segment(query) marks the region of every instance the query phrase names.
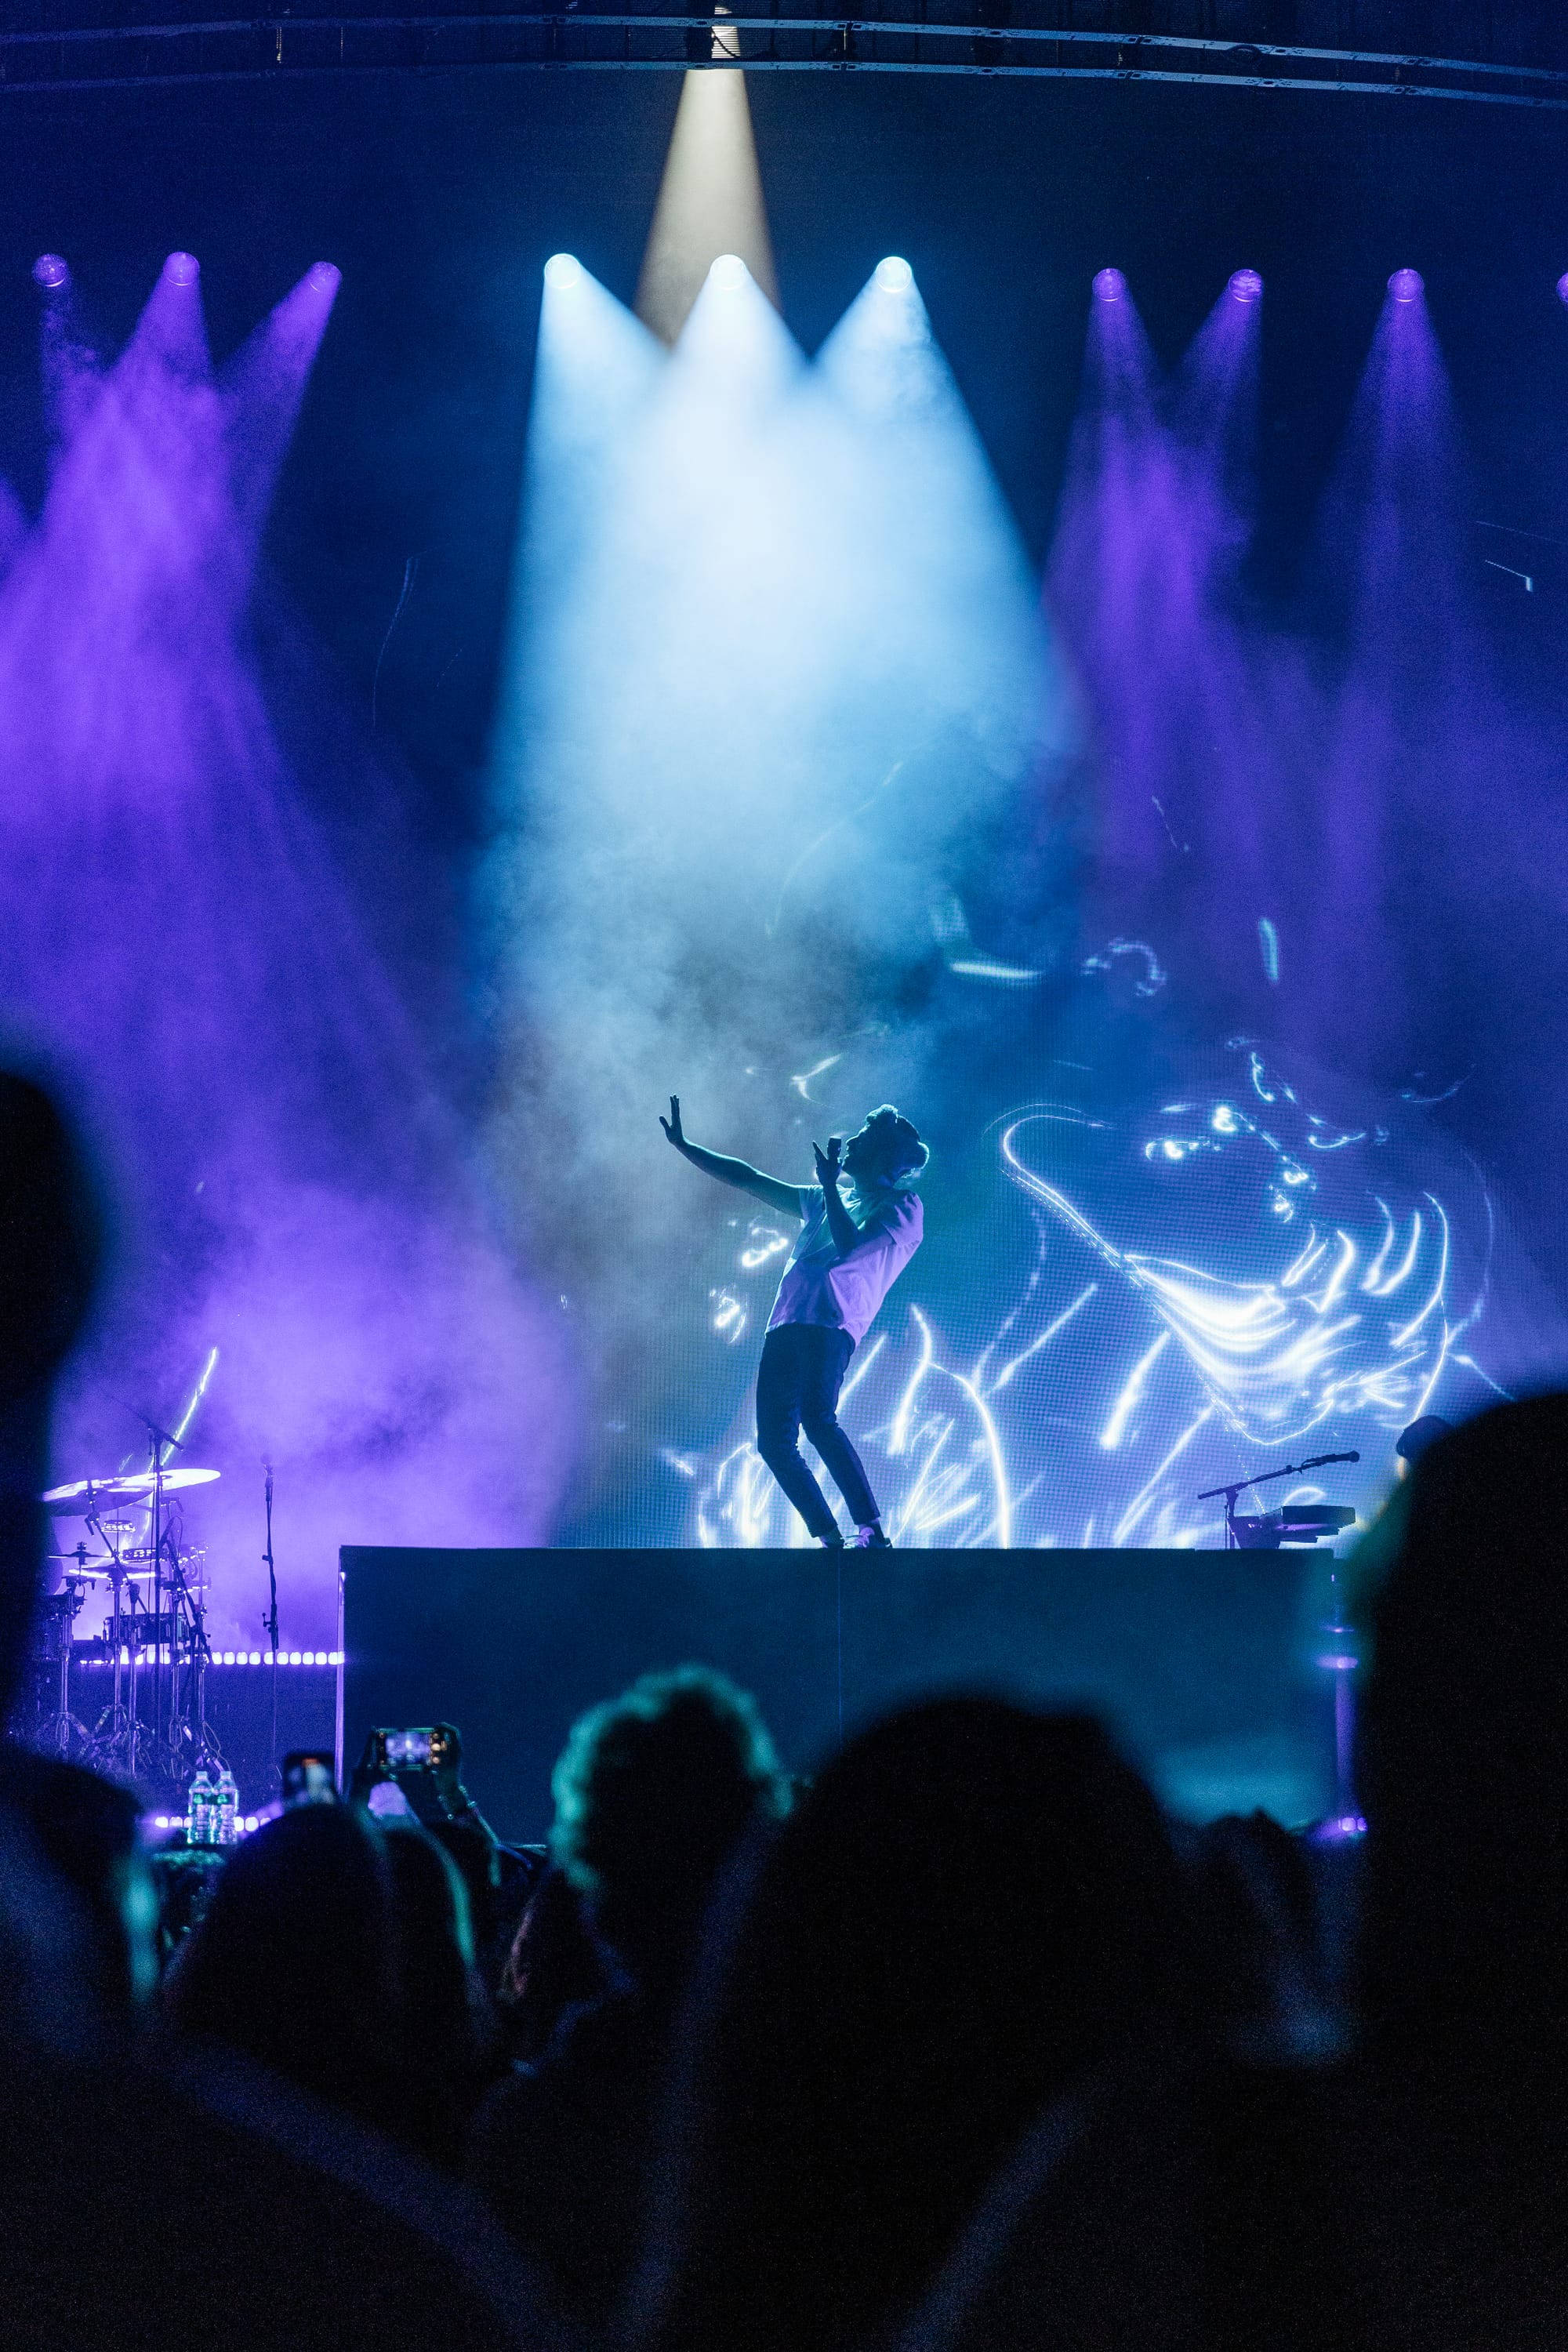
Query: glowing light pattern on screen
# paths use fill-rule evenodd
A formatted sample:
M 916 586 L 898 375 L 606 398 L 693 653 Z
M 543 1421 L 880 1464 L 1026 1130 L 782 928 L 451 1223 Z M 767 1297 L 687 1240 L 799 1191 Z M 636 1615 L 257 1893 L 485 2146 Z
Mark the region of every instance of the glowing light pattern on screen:
M 1273 1280 L 1238 1280 L 1191 1264 L 1118 1248 L 1081 1209 L 1022 1158 L 1018 1139 L 1031 1122 L 1052 1115 L 1036 1111 L 1005 1128 L 1001 1149 L 1014 1181 L 1085 1241 L 1111 1270 L 1146 1300 L 1166 1328 L 1131 1370 L 1099 1442 L 1115 1446 L 1148 1369 L 1171 1338 L 1181 1346 L 1215 1406 L 1238 1434 L 1255 1443 L 1289 1444 L 1330 1419 L 1372 1410 L 1403 1423 L 1417 1417 L 1440 1374 L 1453 1341 L 1470 1318 L 1450 1323 L 1447 1303 L 1450 1231 L 1441 1202 L 1428 1192 L 1403 1226 L 1384 1200 L 1375 1201 L 1381 1223 L 1371 1237 L 1311 1223 L 1294 1259 Z M 1311 1180 L 1281 1153 L 1281 1185 Z M 1164 1137 L 1160 1143 L 1172 1158 L 1202 1145 Z M 1222 1103 L 1210 1113 L 1211 1127 L 1235 1117 Z M 1252 1122 L 1238 1119 L 1222 1131 L 1259 1133 Z

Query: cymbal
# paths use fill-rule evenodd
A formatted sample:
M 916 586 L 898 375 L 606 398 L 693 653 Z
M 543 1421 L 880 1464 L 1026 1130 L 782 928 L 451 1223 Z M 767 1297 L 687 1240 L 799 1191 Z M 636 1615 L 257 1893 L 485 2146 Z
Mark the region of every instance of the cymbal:
M 81 1580 L 114 1580 L 114 1564 L 100 1556 L 96 1557 L 88 1564 L 78 1563 L 76 1553 L 45 1555 L 46 1560 L 68 1563 L 68 1572 L 62 1581 Z M 153 1569 L 122 1567 L 119 1571 L 119 1580 L 122 1582 L 151 1581 L 153 1576 Z
M 46 1492 L 39 1499 L 55 1516 L 79 1516 L 96 1512 L 101 1503 L 124 1503 L 145 1507 L 156 1488 L 163 1494 L 215 1481 L 221 1476 L 219 1470 L 183 1466 L 174 1469 L 72 1482 Z
M 96 1510 L 99 1501 L 109 1496 L 108 1482 L 98 1482 L 89 1479 L 68 1484 L 46 1492 L 38 1500 L 56 1516 L 77 1516 Z
M 136 1503 L 151 1497 L 156 1486 L 164 1493 L 216 1481 L 223 1475 L 216 1469 L 183 1466 L 178 1468 L 119 1476 L 99 1486 L 99 1496 Z

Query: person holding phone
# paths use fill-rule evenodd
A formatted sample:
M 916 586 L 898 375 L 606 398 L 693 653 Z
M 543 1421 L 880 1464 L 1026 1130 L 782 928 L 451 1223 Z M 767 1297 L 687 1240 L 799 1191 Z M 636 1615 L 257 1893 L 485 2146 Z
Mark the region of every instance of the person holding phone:
M 847 1141 L 831 1136 L 826 1150 L 814 1144 L 817 1182 L 801 1187 L 767 1175 L 742 1160 L 710 1151 L 684 1137 L 679 1097 L 671 1096 L 669 1118 L 659 1120 L 669 1143 L 701 1171 L 802 1223 L 784 1269 L 763 1342 L 756 1399 L 758 1452 L 814 1537 L 826 1549 L 845 1544 L 833 1511 L 798 1447 L 803 1428 L 845 1499 L 863 1546 L 889 1545 L 862 1462 L 837 1418 L 837 1401 L 850 1358 L 923 1235 L 923 1209 L 915 1188 L 930 1153 L 911 1122 L 890 1105 L 879 1106 Z

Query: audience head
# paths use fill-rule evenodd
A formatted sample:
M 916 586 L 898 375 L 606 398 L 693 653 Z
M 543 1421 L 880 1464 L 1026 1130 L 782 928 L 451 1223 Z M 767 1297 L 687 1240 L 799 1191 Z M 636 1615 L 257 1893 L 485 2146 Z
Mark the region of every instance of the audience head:
M 1301 1840 L 1259 1810 L 1249 1816 L 1225 1815 L 1185 1837 L 1189 1880 L 1194 1899 L 1194 1948 L 1201 1964 L 1204 2004 L 1213 2031 L 1222 2045 L 1242 2059 L 1287 2062 L 1321 2056 L 1330 2040 L 1330 2018 L 1319 1951 L 1316 1896 L 1308 1852 Z
M 9 1708 L 35 1601 L 43 1523 L 36 1500 L 46 1469 L 47 1409 L 52 1381 L 85 1320 L 96 1283 L 101 1244 L 100 1220 L 85 1160 L 58 1108 L 37 1085 L 25 1077 L 0 1072 L 0 1721 Z
M 515 2060 L 531 2063 L 542 2055 L 567 2010 L 594 2000 L 604 1990 L 603 1973 L 595 1944 L 583 1918 L 581 1897 L 564 1872 L 553 1865 L 546 1870 L 524 1913 L 505 1965 L 501 1990 L 508 2047 Z
M 236 2048 L 321 2096 L 377 2122 L 386 2119 L 387 2090 L 401 2044 L 395 1888 L 383 1837 L 369 1819 L 343 1806 L 312 1804 L 288 1811 L 239 1844 L 223 1872 L 205 1916 L 183 1946 L 165 1982 L 169 2007 L 175 2022 L 187 2031 Z
M 483 1993 L 478 1979 L 468 1892 L 458 1866 L 437 1841 L 413 1823 L 398 1822 L 383 1829 L 397 1917 L 400 1994 L 405 2042 L 411 2053 L 431 2063 L 470 2064 L 478 2054 L 484 2017 Z
M 829 2349 L 869 2338 L 919 2294 L 978 2195 L 1037 2110 L 1120 2054 L 1161 2039 L 1186 2015 L 1181 1900 L 1174 1860 L 1152 1798 L 1090 1719 L 1036 1715 L 994 1699 L 949 1698 L 910 1708 L 864 1733 L 830 1762 L 773 1839 L 757 1849 L 715 1935 L 686 2058 L 690 2121 L 676 2125 L 669 2271 L 647 2290 L 664 2341 Z
M 404 2079 L 400 2131 L 436 2163 L 460 2168 L 466 2127 L 483 2088 L 485 2068 L 495 2043 L 495 2020 L 477 1968 L 468 1895 L 459 1868 L 437 1840 L 413 1822 L 395 1821 L 382 1828 L 392 1877 L 396 1926 L 396 1961 Z
M 1358 1785 L 1368 1824 L 1362 1976 L 1368 2028 L 1374 2047 L 1406 2057 L 1448 2057 L 1510 2041 L 1568 2067 L 1568 1579 L 1564 1573 L 1568 1397 L 1554 1395 L 1503 1404 L 1445 1436 L 1420 1457 L 1407 1486 L 1389 1570 L 1375 1608 L 1373 1661 L 1358 1727 Z
M 132 1792 L 74 1763 L 13 1747 L 0 1751 L 0 1798 L 24 1818 L 45 1861 L 77 1895 L 87 1935 L 82 1964 L 100 2011 L 109 2018 L 127 2021 L 156 1989 L 157 1898 L 139 1837 L 139 1804 Z
M 469 1932 L 478 1964 L 481 1965 L 496 1934 L 500 1911 L 499 1860 L 496 1849 L 486 1831 L 468 1821 L 426 1820 L 423 1824 L 425 1834 L 443 1851 L 459 1875 L 466 1901 Z
M 720 1868 L 755 1817 L 777 1817 L 786 1803 L 785 1782 L 755 1704 L 722 1675 L 700 1666 L 645 1675 L 620 1697 L 593 1709 L 576 1723 L 553 1773 L 552 1857 L 584 1900 L 592 1926 L 637 1979 L 662 1981 L 681 1966 Z
M 1419 1417 L 1404 1430 L 1396 1441 L 1394 1452 L 1402 1466 L 1400 1475 L 1405 1475 L 1430 1447 L 1452 1431 L 1454 1424 L 1437 1414 L 1427 1414 Z

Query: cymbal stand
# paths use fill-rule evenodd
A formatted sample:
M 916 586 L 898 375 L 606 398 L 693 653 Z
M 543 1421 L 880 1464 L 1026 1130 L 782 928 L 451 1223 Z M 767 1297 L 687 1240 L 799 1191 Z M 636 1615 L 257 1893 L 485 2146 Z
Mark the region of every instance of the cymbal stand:
M 155 1742 L 163 1731 L 163 1692 L 161 1629 L 164 1613 L 163 1610 L 163 1434 L 149 1423 L 150 1467 L 152 1477 L 150 1538 L 153 1570 L 153 1730 Z M 172 1732 L 173 1718 L 174 1649 L 172 1644 L 170 1727 Z
M 47 1727 L 46 1746 L 57 1755 L 68 1758 L 74 1749 L 79 1751 L 91 1746 L 91 1735 L 70 1709 L 70 1674 L 72 1659 L 72 1629 L 85 1600 L 85 1581 L 67 1574 L 62 1579 L 60 1593 L 53 1598 L 65 1605 L 54 1610 L 59 1652 L 59 1681 L 56 1711 Z M 84 1543 L 77 1549 L 84 1563 L 87 1550 Z
M 87 1524 L 107 1549 L 110 1564 L 112 1684 L 110 1706 L 93 1728 L 94 1753 L 102 1763 L 117 1767 L 133 1780 L 137 1767 L 138 1733 L 137 1712 L 138 1645 L 132 1633 L 122 1637 L 122 1595 L 128 1589 L 132 1611 L 137 1599 L 133 1581 L 127 1586 L 125 1567 L 115 1540 L 99 1518 L 95 1505 L 86 1515 Z

